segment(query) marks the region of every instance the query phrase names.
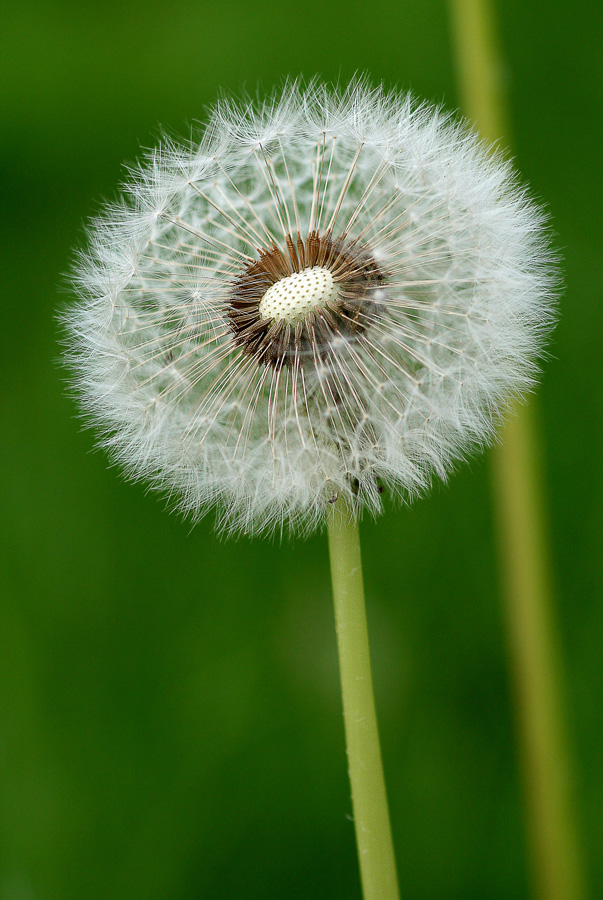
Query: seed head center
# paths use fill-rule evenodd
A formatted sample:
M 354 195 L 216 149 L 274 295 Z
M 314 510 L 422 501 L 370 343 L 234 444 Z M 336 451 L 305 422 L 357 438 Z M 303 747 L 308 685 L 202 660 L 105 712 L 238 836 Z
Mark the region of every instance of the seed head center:
M 265 293 L 260 301 L 258 310 L 260 319 L 281 321 L 293 326 L 304 321 L 310 313 L 325 307 L 331 301 L 336 301 L 338 294 L 333 276 L 327 268 L 320 266 L 314 266 L 284 277 L 272 285 Z

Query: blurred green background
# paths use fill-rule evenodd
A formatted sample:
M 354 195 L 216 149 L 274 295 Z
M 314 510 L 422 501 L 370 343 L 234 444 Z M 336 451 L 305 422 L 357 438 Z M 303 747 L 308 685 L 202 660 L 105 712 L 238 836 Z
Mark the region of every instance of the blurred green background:
M 219 541 L 208 519 L 195 528 L 166 512 L 162 499 L 122 480 L 78 422 L 60 370 L 56 312 L 69 299 L 65 287 L 73 247 L 82 243 L 84 223 L 123 178 L 122 164 L 155 143 L 161 127 L 185 135 L 219 91 L 272 86 L 288 73 L 346 80 L 359 70 L 451 108 L 459 106 L 446 3 L 343 0 L 299 6 L 235 0 L 175 4 L 24 0 L 2 13 L 0 108 L 2 338 L 0 544 L 0 900 L 219 900 L 238 897 L 286 900 L 357 900 L 360 896 L 347 777 L 325 536 L 303 542 Z M 528 875 L 486 456 L 471 463 L 411 509 L 390 508 L 382 519 L 362 525 L 378 710 L 403 898 L 479 899 L 528 898 Z M 544 436 L 552 555 L 581 824 L 593 897 L 603 896 L 603 458 L 602 108 L 601 13 L 596 0 L 507 0 L 499 9 L 518 168 L 551 211 L 568 283 L 537 403 Z

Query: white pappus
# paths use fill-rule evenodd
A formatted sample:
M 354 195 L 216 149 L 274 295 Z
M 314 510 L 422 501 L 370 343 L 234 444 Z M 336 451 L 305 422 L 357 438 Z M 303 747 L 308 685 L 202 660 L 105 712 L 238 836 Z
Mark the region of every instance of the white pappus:
M 556 275 L 542 213 L 519 184 L 509 165 L 483 145 L 466 125 L 410 97 L 356 80 L 346 89 L 291 83 L 263 103 L 219 101 L 199 141 L 180 146 L 167 140 L 132 173 L 123 198 L 90 225 L 88 249 L 81 253 L 73 279 L 80 301 L 63 316 L 68 330 L 68 359 L 85 413 L 102 431 L 104 444 L 130 475 L 166 490 L 179 508 L 198 517 L 215 505 L 220 529 L 230 531 L 311 530 L 324 521 L 332 498 L 343 494 L 355 510 L 379 511 L 382 486 L 408 500 L 427 488 L 434 474 L 444 478 L 455 461 L 490 438 L 508 402 L 530 387 L 553 315 Z

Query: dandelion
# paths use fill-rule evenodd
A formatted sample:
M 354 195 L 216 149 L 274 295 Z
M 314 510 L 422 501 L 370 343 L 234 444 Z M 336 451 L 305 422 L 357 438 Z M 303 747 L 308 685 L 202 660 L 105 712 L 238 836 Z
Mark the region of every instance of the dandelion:
M 352 510 L 379 512 L 382 486 L 408 500 L 428 487 L 434 473 L 443 478 L 457 459 L 489 439 L 508 400 L 531 385 L 536 357 L 551 319 L 549 257 L 543 238 L 541 213 L 526 197 L 508 166 L 488 152 L 465 126 L 412 99 L 355 81 L 343 94 L 314 83 L 305 91 L 290 83 L 281 95 L 258 105 L 217 104 L 199 143 L 179 146 L 167 140 L 132 176 L 123 203 L 110 207 L 92 227 L 88 252 L 81 256 L 75 280 L 82 302 L 67 314 L 73 363 L 84 408 L 104 433 L 104 443 L 129 474 L 167 490 L 180 508 L 197 516 L 216 506 L 220 529 L 253 532 L 278 529 L 308 532 L 325 521 L 333 497 L 346 497 Z
M 488 441 L 508 403 L 531 386 L 551 319 L 555 280 L 541 211 L 529 200 L 507 163 L 489 151 L 464 124 L 412 99 L 357 80 L 347 90 L 331 90 L 314 81 L 305 90 L 292 82 L 265 103 L 219 101 L 200 140 L 182 146 L 167 140 L 132 174 L 121 203 L 110 206 L 94 225 L 74 278 L 81 300 L 66 316 L 72 365 L 84 409 L 104 433 L 104 444 L 130 475 L 166 490 L 180 509 L 198 517 L 214 507 L 221 530 L 308 532 L 325 522 L 328 528 L 353 808 L 365 900 L 395 900 L 399 897 L 372 692 L 357 525 L 361 511 L 379 512 L 383 487 L 409 501 L 472 449 Z

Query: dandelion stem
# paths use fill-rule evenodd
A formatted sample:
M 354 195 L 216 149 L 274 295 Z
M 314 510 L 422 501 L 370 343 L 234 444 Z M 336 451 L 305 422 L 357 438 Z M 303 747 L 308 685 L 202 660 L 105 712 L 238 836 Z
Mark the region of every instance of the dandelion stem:
M 340 498 L 334 504 L 328 520 L 329 545 L 348 761 L 354 819 L 364 900 L 399 900 L 396 868 L 381 757 L 372 683 L 358 527 L 356 519 L 345 502 Z
M 532 406 L 519 407 L 504 428 L 501 445 L 495 448 L 492 458 L 495 513 L 499 539 L 511 675 L 516 695 L 518 737 L 526 799 L 528 835 L 536 896 L 543 900 L 584 900 L 586 893 L 578 831 L 575 819 L 570 759 L 566 740 L 563 703 L 563 681 L 553 603 L 541 473 L 539 437 Z M 451 14 L 460 86 L 465 112 L 487 140 L 499 142 L 510 134 L 502 74 L 503 69 L 497 45 L 493 6 L 489 0 L 451 0 Z
M 537 449 L 533 417 L 527 409 L 505 426 L 504 447 L 498 448 L 493 472 L 501 555 L 511 673 L 514 684 L 534 882 L 537 896 L 543 900 L 581 900 L 586 896 L 577 826 L 575 822 L 570 759 L 566 744 L 562 703 L 563 689 L 556 630 L 552 607 L 546 536 L 537 472 Z

